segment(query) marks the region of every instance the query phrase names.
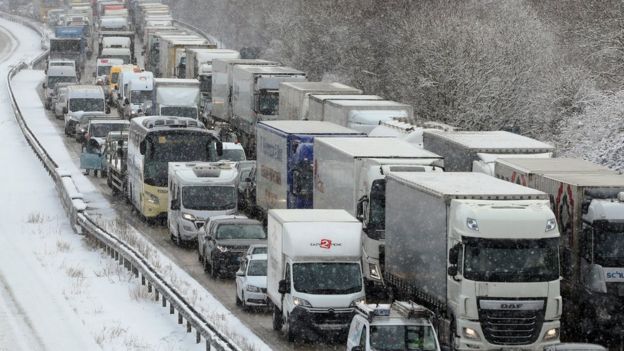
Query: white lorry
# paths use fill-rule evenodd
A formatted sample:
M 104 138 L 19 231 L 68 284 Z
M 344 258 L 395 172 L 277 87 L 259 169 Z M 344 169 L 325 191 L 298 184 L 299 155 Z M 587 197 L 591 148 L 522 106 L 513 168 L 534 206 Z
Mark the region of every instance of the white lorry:
M 119 95 L 117 100 L 119 115 L 126 119 L 136 117 L 141 113 L 146 115 L 146 110 L 151 109 L 151 102 L 154 86 L 154 78 L 152 72 L 145 71 L 141 72 L 121 71 L 119 78 Z
M 307 117 L 312 120 L 322 120 L 338 124 L 353 129 L 367 133 L 377 126 L 383 121 L 392 120 L 399 120 L 410 123 L 414 123 L 412 106 L 392 101 L 372 99 L 324 99 L 321 106 L 312 106 L 312 101 L 310 101 L 310 110 Z M 322 114 L 317 113 L 321 110 Z
M 559 342 L 560 317 L 562 313 L 562 299 L 560 295 L 559 236 L 555 215 L 551 210 L 547 193 L 507 182 L 484 174 L 471 172 L 417 173 L 392 172 L 386 178 L 386 229 L 384 282 L 392 289 L 395 298 L 414 301 L 436 312 L 440 341 L 452 349 L 465 350 L 539 350 Z
M 583 335 L 596 342 L 602 336 L 604 340 L 616 340 L 624 331 L 624 238 L 624 177 L 605 167 L 584 160 L 561 158 L 550 159 L 497 159 L 495 168 L 496 176 L 502 179 L 543 191 L 551 196 L 552 204 L 561 232 L 560 250 L 561 254 L 562 278 L 561 286 L 566 308 L 564 315 L 564 328 L 569 339 L 577 341 L 584 341 Z
M 164 38 L 160 42 L 160 60 L 159 62 L 161 77 L 173 78 L 178 77 L 178 72 L 180 68 L 180 63 L 183 58 L 186 57 L 186 49 L 191 48 L 216 48 L 215 44 L 210 43 L 206 40 L 202 38 L 194 36 L 190 36 L 187 38 L 172 39 Z
M 289 120 L 303 120 L 308 119 L 309 101 L 309 96 L 313 94 L 334 95 L 358 95 L 362 94 L 362 90 L 339 83 L 333 82 L 285 82 L 280 84 L 279 91 L 279 105 L 280 119 Z
M 420 148 L 424 148 L 423 139 L 423 135 L 424 131 L 430 129 L 435 130 L 452 131 L 456 130 L 455 127 L 442 123 L 430 121 L 426 121 L 420 122 L 416 125 L 395 120 L 383 121 L 376 127 L 367 134 L 371 137 L 396 137 L 409 142 Z
M 460 172 L 480 172 L 493 176 L 495 160 L 499 157 L 542 158 L 551 158 L 554 152 L 554 146 L 528 137 L 505 131 L 447 131 L 429 130 L 423 132 L 423 140 L 424 148 L 445 157 L 445 171 Z
M 281 330 L 284 325 L 288 341 L 293 341 L 308 331 L 324 333 L 346 331 L 353 315 L 355 305 L 364 300 L 365 295 L 360 262 L 360 238 L 361 224 L 344 210 L 290 209 L 292 210 L 270 210 L 268 217 L 268 249 L 267 292 L 273 312 L 273 330 Z
M 151 114 L 156 115 L 186 117 L 197 119 L 198 117 L 199 102 L 200 98 L 199 82 L 195 79 L 156 78 L 154 80 L 154 90 L 152 103 Z
M 277 66 L 238 65 L 233 68 L 232 93 L 232 119 L 230 123 L 238 132 L 240 142 L 246 150 L 255 149 L 255 142 L 256 122 L 261 121 L 279 119 L 279 86 L 281 82 L 296 81 L 306 81 L 306 76 L 304 72 L 289 67 Z
M 167 216 L 167 222 L 172 241 L 180 246 L 186 243 L 197 240 L 198 234 L 203 232 L 203 227 L 212 216 L 235 214 L 237 210 L 237 186 L 238 172 L 235 162 L 219 162 L 170 162 L 168 168 L 169 196 Z
M 368 289 L 381 287 L 382 282 L 383 258 L 384 254 L 385 206 L 386 175 L 393 171 L 416 172 L 442 172 L 443 160 L 440 156 L 395 138 L 346 138 L 342 137 L 330 138 L 317 137 L 314 141 L 313 202 L 315 209 L 344 209 L 362 222 L 362 258 L 363 270 Z
M 230 122 L 232 115 L 232 98 L 233 68 L 238 65 L 263 65 L 276 66 L 278 62 L 254 59 L 214 59 L 212 67 L 213 76 L 212 81 L 212 105 L 211 116 L 219 121 Z
M 347 351 L 403 350 L 439 351 L 440 349 L 435 329 L 431 320 L 433 312 L 420 305 L 405 301 L 396 301 L 391 304 L 356 304 L 356 312 L 351 323 L 347 340 Z

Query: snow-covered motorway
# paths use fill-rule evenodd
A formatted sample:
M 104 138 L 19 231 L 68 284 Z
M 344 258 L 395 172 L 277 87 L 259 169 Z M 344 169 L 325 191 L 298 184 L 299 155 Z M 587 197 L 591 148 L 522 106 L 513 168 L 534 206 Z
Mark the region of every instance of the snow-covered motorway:
M 11 65 L 22 59 L 28 59 L 40 53 L 40 39 L 36 33 L 21 25 L 0 19 L 0 74 L 2 81 L 0 89 L 0 162 L 5 170 L 1 176 L 0 229 L 0 350 L 131 350 L 135 349 L 164 350 L 194 350 L 205 349 L 204 344 L 195 344 L 195 337 L 177 324 L 176 319 L 169 316 L 169 311 L 152 302 L 147 290 L 124 269 L 101 252 L 83 237 L 74 234 L 64 212 L 53 182 L 26 142 L 16 122 L 10 105 L 5 78 Z M 18 92 L 25 99 L 38 100 L 35 90 Z
M 13 79 L 13 87 L 17 92 L 18 102 L 30 127 L 60 167 L 70 171 L 75 182 L 88 203 L 90 213 L 100 215 L 103 223 L 116 226 L 124 222 L 124 229 L 135 233 L 140 237 L 147 239 L 148 244 L 165 255 L 158 255 L 164 266 L 174 272 L 175 280 L 183 280 L 184 288 L 192 292 L 204 306 L 207 313 L 216 313 L 218 319 L 225 319 L 225 329 L 233 330 L 255 349 L 271 349 L 278 350 L 295 349 L 300 350 L 343 349 L 343 344 L 312 343 L 294 346 L 272 330 L 270 313 L 262 312 L 245 312 L 235 306 L 233 280 L 211 280 L 203 271 L 197 260 L 195 249 L 181 249 L 172 244 L 165 229 L 158 226 L 149 226 L 133 214 L 131 208 L 124 200 L 112 197 L 104 179 L 89 177 L 82 175 L 79 168 L 80 145 L 76 143 L 72 139 L 63 137 L 62 121 L 55 120 L 53 116 L 45 111 L 37 93 L 44 75 L 42 71 L 24 70 Z M 86 72 L 83 77 L 90 77 L 90 72 Z M 63 212 L 59 203 L 57 212 Z M 249 333 L 248 328 L 255 334 Z

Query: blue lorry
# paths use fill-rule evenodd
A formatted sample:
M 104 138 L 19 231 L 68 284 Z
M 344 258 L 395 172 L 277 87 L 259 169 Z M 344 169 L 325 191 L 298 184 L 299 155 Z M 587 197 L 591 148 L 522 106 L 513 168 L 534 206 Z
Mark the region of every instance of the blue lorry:
M 87 43 L 87 38 L 84 26 L 57 26 L 55 29 L 55 34 L 54 38 L 50 38 L 50 50 L 49 59 L 73 59 L 76 63 L 76 67 L 83 71 L 86 59 Z
M 265 216 L 269 209 L 298 209 L 313 208 L 312 198 L 313 192 L 313 145 L 315 137 L 344 137 L 348 136 L 359 137 L 366 137 L 366 134 L 329 122 L 319 121 L 287 120 L 257 122 L 256 163 L 256 210 Z

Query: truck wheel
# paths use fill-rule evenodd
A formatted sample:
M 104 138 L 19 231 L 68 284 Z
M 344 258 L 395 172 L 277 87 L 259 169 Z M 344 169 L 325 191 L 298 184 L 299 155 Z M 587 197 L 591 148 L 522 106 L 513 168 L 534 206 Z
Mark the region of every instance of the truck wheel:
M 276 307 L 278 306 L 273 305 L 272 312 L 272 324 L 273 330 L 278 331 L 282 329 L 283 324 L 282 315 L 281 311 Z
M 449 347 L 453 351 L 457 349 L 455 342 L 456 338 L 456 323 L 454 319 L 451 322 L 450 327 Z

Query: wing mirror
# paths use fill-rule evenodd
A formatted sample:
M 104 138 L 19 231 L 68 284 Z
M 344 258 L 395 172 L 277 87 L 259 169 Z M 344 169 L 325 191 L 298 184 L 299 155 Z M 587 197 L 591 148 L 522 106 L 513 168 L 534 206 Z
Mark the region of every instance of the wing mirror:
M 173 199 L 171 202 L 171 209 L 174 210 L 179 210 L 180 208 L 180 204 L 179 199 Z
M 146 149 L 146 143 L 145 141 L 141 141 L 140 145 L 139 146 L 139 150 L 141 155 L 145 155 Z
M 449 263 L 452 265 L 457 265 L 458 261 L 458 258 L 461 247 L 461 245 L 460 243 L 456 243 L 450 250 L 449 248 Z
M 69 113 L 68 112 L 68 108 L 65 106 L 64 108 L 63 106 L 62 112 L 65 114 Z
M 290 293 L 291 289 L 290 288 L 290 282 L 284 279 L 285 280 L 280 280 L 278 284 L 278 291 L 281 295 L 282 294 Z
M 221 141 L 217 141 L 216 144 L 216 149 L 218 157 L 223 156 L 223 143 Z
M 242 277 L 244 276 L 244 272 L 240 270 L 239 269 L 236 273 L 236 276 Z
M 450 276 L 455 277 L 458 273 L 458 267 L 455 265 L 451 266 L 450 265 L 447 269 L 447 274 Z

